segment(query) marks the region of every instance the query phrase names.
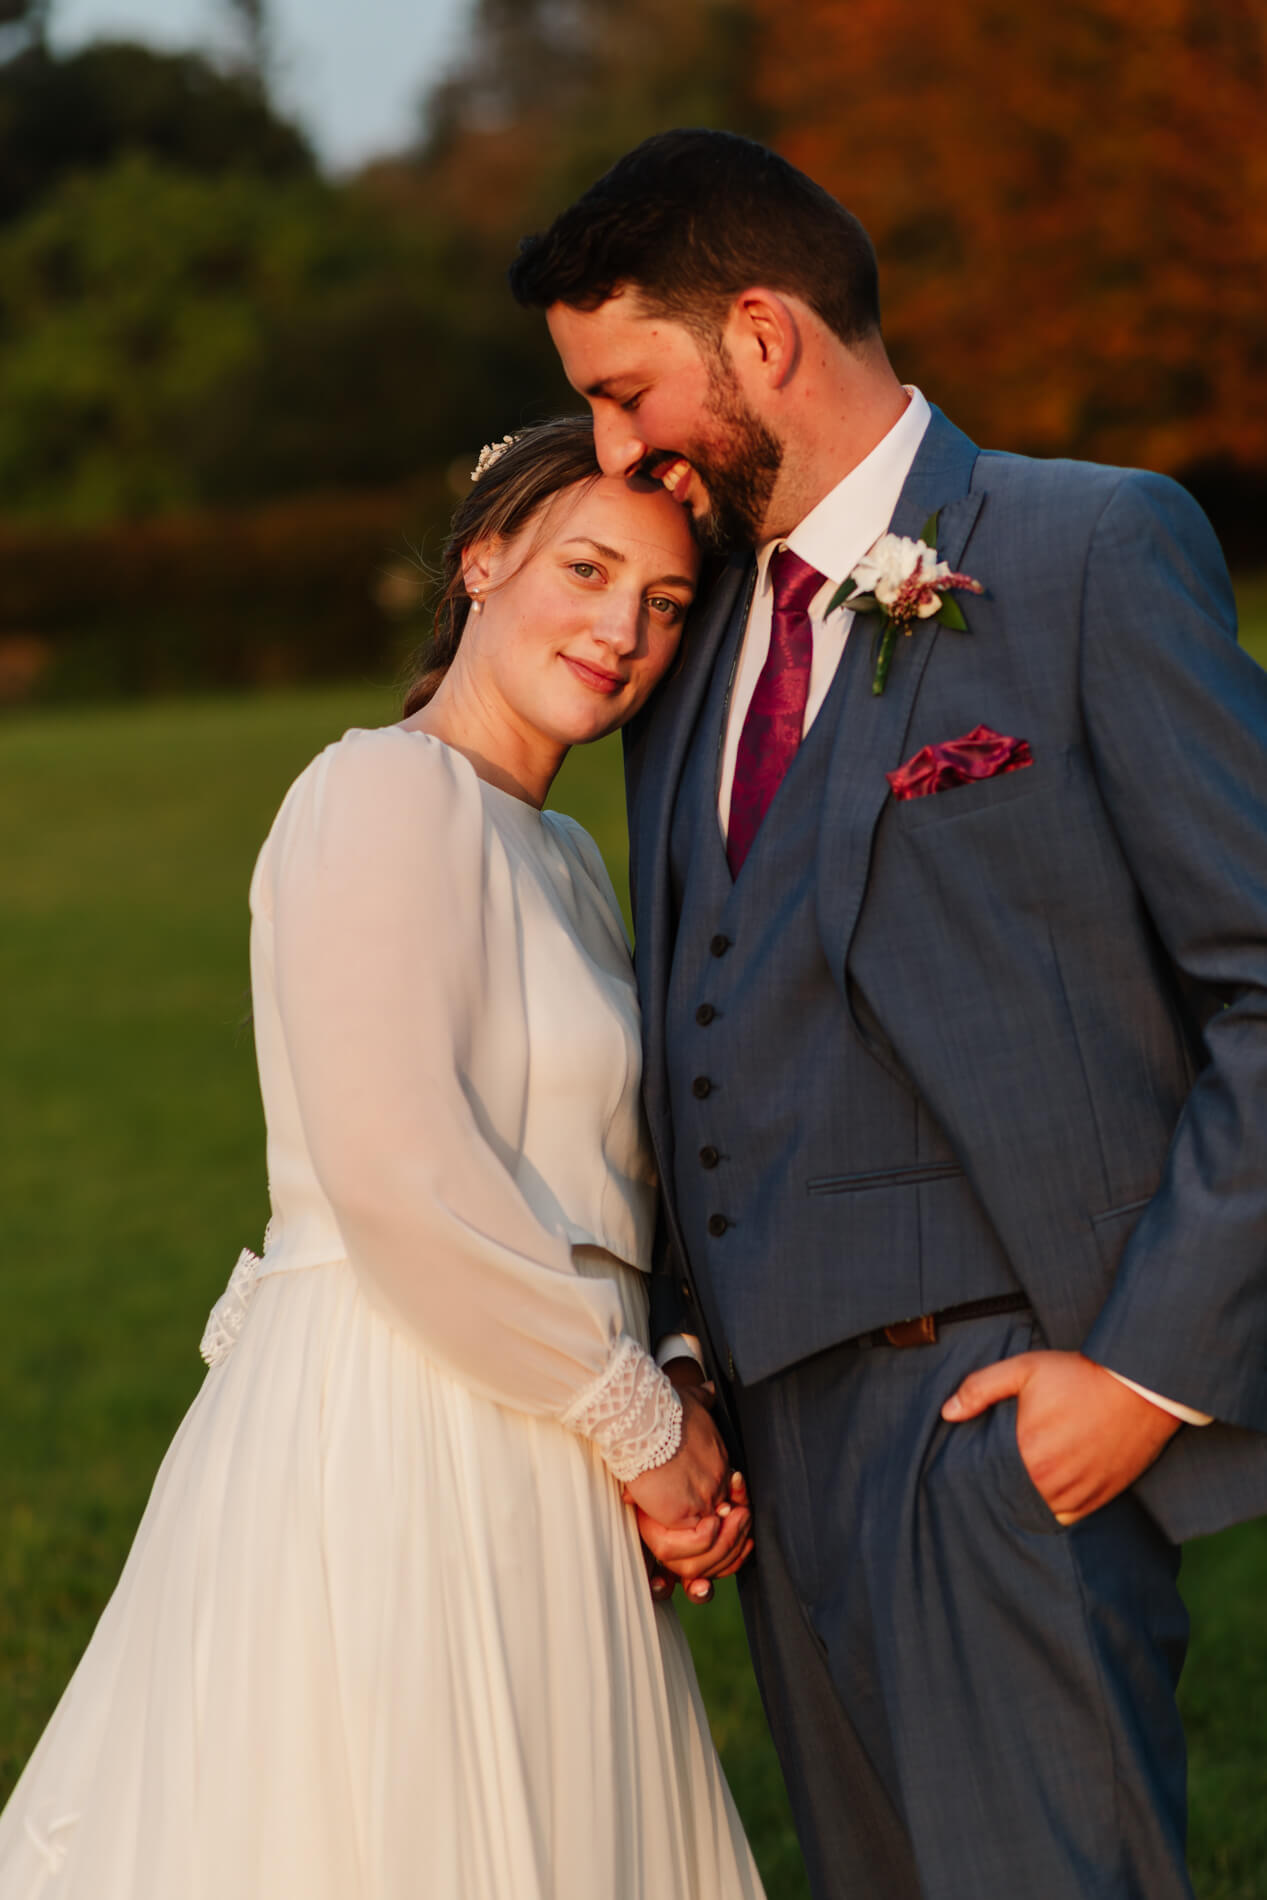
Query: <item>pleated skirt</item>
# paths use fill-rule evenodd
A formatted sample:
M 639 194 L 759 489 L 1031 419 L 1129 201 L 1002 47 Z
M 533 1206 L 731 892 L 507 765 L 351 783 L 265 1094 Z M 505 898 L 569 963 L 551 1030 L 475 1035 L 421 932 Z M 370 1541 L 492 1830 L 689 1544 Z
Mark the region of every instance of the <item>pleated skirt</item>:
M 676 1612 L 651 1600 L 632 1516 L 594 1449 L 560 1427 L 483 1401 L 432 1363 L 368 1301 L 351 1265 L 344 1261 L 260 1279 L 236 1345 L 208 1374 L 163 1463 L 121 1579 L 80 1665 L 0 1820 L 0 1900 L 756 1900 L 760 1884 L 715 1753 Z M 634 1335 L 646 1333 L 642 1276 L 615 1268 Z

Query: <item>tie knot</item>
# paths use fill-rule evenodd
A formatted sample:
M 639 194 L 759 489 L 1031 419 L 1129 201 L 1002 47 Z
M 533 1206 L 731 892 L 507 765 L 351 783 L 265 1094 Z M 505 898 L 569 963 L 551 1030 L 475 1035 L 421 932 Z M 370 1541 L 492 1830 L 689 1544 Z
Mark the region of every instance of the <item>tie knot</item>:
M 804 613 L 823 584 L 825 577 L 788 547 L 782 547 L 775 551 L 770 563 L 774 612 Z

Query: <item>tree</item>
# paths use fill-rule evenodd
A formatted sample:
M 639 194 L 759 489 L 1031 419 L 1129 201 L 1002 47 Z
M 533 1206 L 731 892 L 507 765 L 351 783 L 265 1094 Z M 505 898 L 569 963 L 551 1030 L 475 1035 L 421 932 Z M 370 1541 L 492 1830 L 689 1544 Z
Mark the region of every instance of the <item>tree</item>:
M 897 364 L 984 441 L 1178 470 L 1203 462 L 1267 468 L 1267 342 L 1261 289 L 1267 278 L 1267 153 L 1260 127 L 1267 68 L 1267 14 L 1255 0 L 1080 0 L 1073 7 L 1023 8 L 1004 0 L 964 0 L 953 8 L 926 0 L 804 0 L 795 13 L 776 0 L 751 0 L 763 26 L 757 76 L 779 148 L 856 210 L 878 244 L 891 352 Z
M 50 0 L 0 0 L 0 58 L 15 45 L 21 47 L 31 43 L 43 45 L 46 33 Z
M 273 29 L 266 0 L 227 0 L 228 9 L 242 46 L 240 69 L 261 94 L 266 93 L 273 63 Z
M 35 212 L 0 234 L 0 516 L 82 524 L 322 490 L 383 487 L 435 469 L 519 420 L 524 400 L 523 344 L 538 326 L 518 324 L 508 345 L 500 339 L 446 250 L 446 236 L 422 220 L 395 220 L 364 196 L 314 179 L 269 182 L 240 173 L 213 179 L 171 171 L 135 154 L 104 172 L 69 179 Z
M 478 442 L 547 413 L 576 407 L 542 323 L 515 307 L 506 290 L 505 273 L 520 236 L 543 225 L 623 151 L 656 129 L 684 122 L 761 130 L 749 97 L 751 22 L 745 0 L 541 0 L 477 0 L 467 56 L 425 102 L 425 134 L 416 152 L 369 168 L 357 189 L 406 230 L 432 230 L 436 262 L 431 294 L 443 296 L 457 336 L 487 373 L 479 382 L 478 413 L 491 417 L 482 435 L 471 429 L 464 440 Z
M 470 229 L 517 238 L 532 220 L 547 219 L 625 150 L 652 132 L 679 124 L 715 125 L 760 132 L 751 86 L 752 21 L 747 0 L 700 0 L 686 8 L 677 0 L 477 0 L 467 59 L 428 97 L 420 166 L 447 213 Z
M 106 167 L 124 152 L 143 152 L 177 168 L 204 175 L 243 171 L 274 178 L 312 175 L 315 161 L 301 134 L 275 114 L 254 82 L 219 70 L 203 55 L 162 53 L 139 45 L 101 42 L 60 58 L 36 44 L 0 68 L 0 224 L 22 215 L 69 174 Z

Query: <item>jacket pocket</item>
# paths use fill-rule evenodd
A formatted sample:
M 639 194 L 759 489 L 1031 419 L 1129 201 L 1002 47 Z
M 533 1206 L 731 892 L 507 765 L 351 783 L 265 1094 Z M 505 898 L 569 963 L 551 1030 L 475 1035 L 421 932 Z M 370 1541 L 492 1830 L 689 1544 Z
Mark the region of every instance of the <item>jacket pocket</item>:
M 1142 1214 L 1153 1198 L 1151 1194 L 1090 1216 L 1090 1225 L 1107 1284 L 1116 1273 L 1123 1253 Z
M 900 1187 L 956 1177 L 962 1172 L 953 1162 L 810 1178 L 806 1183 L 807 1191 L 812 1194 L 852 1193 L 870 1189 Z
M 944 823 L 976 813 L 983 813 L 1023 798 L 1031 797 L 1053 787 L 1058 773 L 1064 774 L 1064 754 L 1053 761 L 1036 761 L 1031 765 L 915 798 L 892 801 L 897 826 L 905 831 L 931 823 Z
M 1154 1197 L 1151 1193 L 1142 1197 L 1092 1215 L 1090 1219 L 1093 1227 L 1098 1227 L 1102 1224 L 1112 1222 L 1140 1212 L 1148 1205 Z

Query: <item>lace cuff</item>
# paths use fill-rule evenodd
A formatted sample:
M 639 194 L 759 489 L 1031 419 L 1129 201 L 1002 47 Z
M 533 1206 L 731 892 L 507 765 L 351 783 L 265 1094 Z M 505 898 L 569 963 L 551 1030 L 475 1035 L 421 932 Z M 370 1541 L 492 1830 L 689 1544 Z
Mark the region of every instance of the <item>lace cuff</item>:
M 604 1371 L 578 1394 L 560 1418 L 565 1427 L 594 1442 L 614 1476 L 623 1483 L 667 1462 L 676 1452 L 681 1441 L 683 1409 L 681 1401 L 668 1378 L 634 1339 L 622 1334 L 616 1339 Z
M 200 1346 L 201 1355 L 208 1367 L 213 1367 L 227 1357 L 241 1333 L 256 1287 L 260 1259 L 250 1249 L 243 1249 L 237 1259 L 225 1291 L 214 1305 L 208 1318 Z

